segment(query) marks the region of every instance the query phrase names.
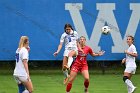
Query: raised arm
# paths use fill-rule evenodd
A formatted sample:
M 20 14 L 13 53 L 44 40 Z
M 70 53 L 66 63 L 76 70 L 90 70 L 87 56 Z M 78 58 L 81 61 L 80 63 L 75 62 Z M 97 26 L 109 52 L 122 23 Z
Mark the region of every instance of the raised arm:
M 84 53 L 84 52 L 81 47 L 78 41 L 77 40 L 77 45 L 78 49 Z

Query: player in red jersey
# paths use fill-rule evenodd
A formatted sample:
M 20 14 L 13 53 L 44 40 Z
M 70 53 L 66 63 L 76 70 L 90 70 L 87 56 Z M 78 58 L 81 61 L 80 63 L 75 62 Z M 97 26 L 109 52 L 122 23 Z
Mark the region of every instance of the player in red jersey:
M 72 84 L 76 77 L 78 72 L 81 72 L 82 76 L 83 74 L 84 79 L 85 93 L 88 93 L 89 79 L 88 65 L 87 62 L 87 55 L 90 54 L 92 56 L 100 56 L 104 54 L 104 51 L 100 51 L 99 53 L 94 53 L 90 47 L 86 45 L 85 46 L 86 40 L 86 39 L 83 35 L 82 37 L 81 35 L 80 40 L 79 42 L 81 47 L 84 52 L 84 53 L 78 50 L 78 55 L 76 59 L 73 63 L 71 69 L 69 81 L 66 87 L 66 93 L 70 93 L 71 87 L 72 89 Z

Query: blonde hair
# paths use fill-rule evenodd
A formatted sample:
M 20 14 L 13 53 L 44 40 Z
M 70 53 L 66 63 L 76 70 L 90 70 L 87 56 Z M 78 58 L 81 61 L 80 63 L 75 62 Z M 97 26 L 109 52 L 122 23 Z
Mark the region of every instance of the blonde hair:
M 86 40 L 86 37 L 82 36 L 81 35 L 80 39 L 83 38 Z
M 26 36 L 21 36 L 19 43 L 18 49 L 19 48 L 21 48 L 25 46 L 25 45 L 28 41 L 28 37 Z

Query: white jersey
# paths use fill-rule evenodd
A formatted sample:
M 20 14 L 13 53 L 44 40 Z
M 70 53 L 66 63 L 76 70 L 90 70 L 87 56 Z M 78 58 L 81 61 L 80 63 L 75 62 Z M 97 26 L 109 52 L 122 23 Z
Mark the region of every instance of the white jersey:
M 135 59 L 136 58 L 130 55 L 126 54 L 126 67 L 136 67 Z M 133 44 L 126 50 L 129 52 L 133 53 L 137 53 L 135 46 Z
M 24 47 L 20 49 L 18 48 L 16 51 L 16 65 L 14 70 L 14 74 L 12 75 L 21 76 L 27 76 L 27 73 L 24 66 L 22 61 L 24 60 L 22 59 L 27 59 L 28 62 L 29 56 L 28 58 L 29 55 L 28 50 Z
M 77 50 L 77 46 L 78 34 L 76 31 L 74 31 L 70 34 L 67 34 L 65 31 L 62 35 L 60 41 L 61 42 L 63 43 L 64 41 L 65 45 L 65 50 L 69 50 L 70 48 L 76 50 Z

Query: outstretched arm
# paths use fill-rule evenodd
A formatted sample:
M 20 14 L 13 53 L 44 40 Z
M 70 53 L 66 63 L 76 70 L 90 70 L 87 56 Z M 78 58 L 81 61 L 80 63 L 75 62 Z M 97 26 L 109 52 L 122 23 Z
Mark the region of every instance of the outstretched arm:
M 52 55 L 56 56 L 57 56 L 57 55 L 60 51 L 62 48 L 63 43 L 61 41 L 59 45 L 58 44 L 58 48 L 57 51 Z
M 91 56 L 101 56 L 106 52 L 104 51 L 100 51 L 97 53 L 92 53 Z

